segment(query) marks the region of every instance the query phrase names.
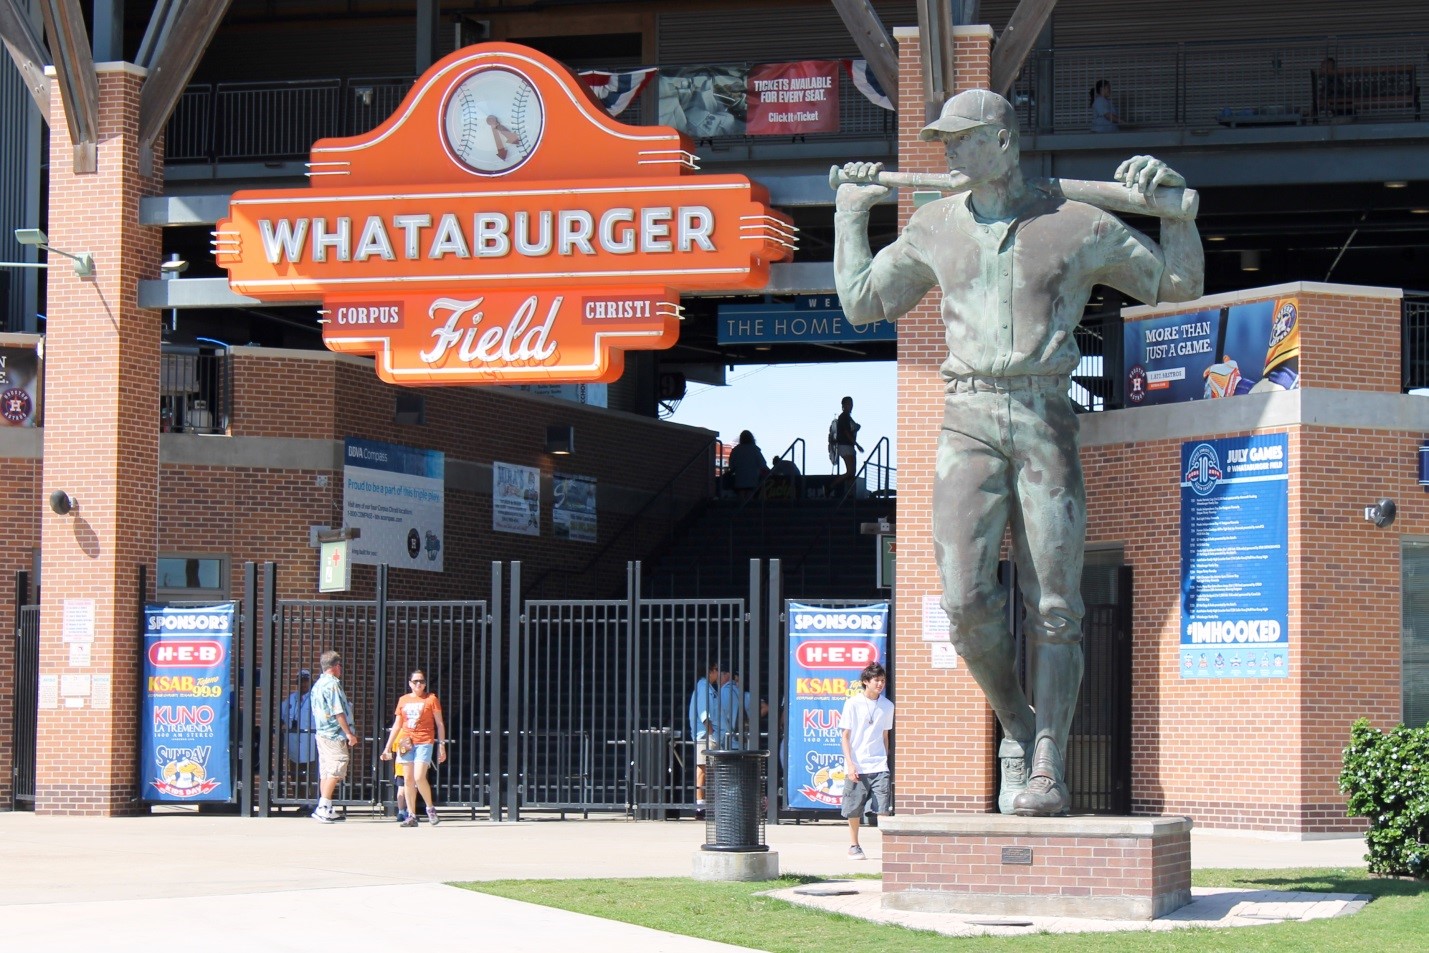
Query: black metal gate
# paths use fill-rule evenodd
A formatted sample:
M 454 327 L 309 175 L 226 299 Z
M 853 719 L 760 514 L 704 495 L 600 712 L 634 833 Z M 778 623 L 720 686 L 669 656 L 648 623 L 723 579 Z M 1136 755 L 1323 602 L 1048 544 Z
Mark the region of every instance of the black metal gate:
M 760 683 L 760 668 L 756 661 L 757 626 L 752 626 L 745 599 L 648 599 L 641 596 L 640 563 L 629 563 L 626 598 L 621 600 L 529 600 L 513 610 L 508 755 L 514 781 L 509 787 L 507 807 L 513 820 L 524 810 L 624 812 L 647 819 L 694 808 L 693 747 L 686 714 L 691 691 L 711 660 L 727 659 L 750 687 Z M 520 565 L 512 564 L 512 591 L 520 591 Z M 761 563 L 751 564 L 751 586 L 759 586 Z
M 12 717 L 13 743 L 12 810 L 33 810 L 35 805 L 39 670 L 40 605 L 27 603 L 29 596 L 29 573 L 19 572 L 16 576 L 16 608 L 14 695 Z
M 414 667 L 425 670 L 429 688 L 440 697 L 447 731 L 446 763 L 433 766 L 432 789 L 439 808 L 489 809 L 500 773 L 496 708 L 502 690 L 500 645 L 493 638 L 493 619 L 486 601 L 387 601 L 386 567 L 379 567 L 376 597 L 372 600 L 282 600 L 260 614 L 268 629 L 259 636 L 264 649 L 263 669 L 271 673 L 259 729 L 269 742 L 258 809 L 265 814 L 273 807 L 311 806 L 318 797 L 318 778 L 310 728 L 283 718 L 289 697 L 299 690 L 299 673 L 306 668 L 315 682 L 322 653 L 333 649 L 343 656 L 343 686 L 353 707 L 353 720 L 362 742 L 353 752 L 348 777 L 339 789 L 336 803 L 380 809 L 394 798 L 391 763 L 380 760 L 397 698 L 406 691 L 407 676 Z M 271 593 L 276 582 L 276 566 L 265 566 L 266 591 Z M 492 567 L 497 586 L 501 578 L 500 565 Z

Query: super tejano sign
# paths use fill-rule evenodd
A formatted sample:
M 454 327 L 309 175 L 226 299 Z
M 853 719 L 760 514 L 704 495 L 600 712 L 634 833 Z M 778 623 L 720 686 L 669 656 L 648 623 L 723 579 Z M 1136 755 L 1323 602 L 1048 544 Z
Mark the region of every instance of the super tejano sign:
M 237 193 L 215 235 L 216 256 L 235 292 L 270 301 L 323 300 L 325 343 L 334 350 L 375 355 L 382 378 L 405 384 L 582 382 L 614 380 L 622 372 L 621 351 L 669 347 L 677 338 L 680 291 L 753 290 L 767 285 L 769 263 L 791 255 L 795 229 L 786 217 L 770 209 L 764 191 L 741 175 L 697 176 L 687 140 L 668 127 L 629 127 L 612 120 L 572 74 L 540 53 L 505 43 L 459 50 L 428 70 L 390 119 L 365 136 L 318 141 L 311 152 L 312 188 Z

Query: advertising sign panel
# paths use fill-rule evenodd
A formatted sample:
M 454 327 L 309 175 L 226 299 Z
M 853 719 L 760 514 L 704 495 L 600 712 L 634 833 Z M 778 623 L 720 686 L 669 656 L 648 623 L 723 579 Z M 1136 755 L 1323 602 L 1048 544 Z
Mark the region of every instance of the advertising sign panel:
M 1282 433 L 1182 443 L 1181 461 L 1181 627 L 1180 678 L 1189 679 L 1286 678 L 1290 662 L 1288 623 L 1288 437 Z
M 492 462 L 493 485 L 492 494 L 493 518 L 494 531 L 536 536 L 540 535 L 540 471 L 535 468 L 500 462 Z
M 143 696 L 140 713 L 141 774 L 144 800 L 166 802 L 232 801 L 234 794 L 230 725 L 233 712 L 233 659 L 235 603 L 223 603 L 198 607 L 146 604 L 144 614 Z
M 428 69 L 385 123 L 357 137 L 319 140 L 311 149 L 311 188 L 239 191 L 214 234 L 215 261 L 227 271 L 231 290 L 262 301 L 323 301 L 324 341 L 334 351 L 373 355 L 382 380 L 413 385 L 609 382 L 621 376 L 624 350 L 668 348 L 677 340 L 681 290 L 752 290 L 767 286 L 769 263 L 792 257 L 796 229 L 788 217 L 769 208 L 766 190 L 740 175 L 692 175 L 696 162 L 689 140 L 667 126 L 627 126 L 609 116 L 584 83 L 556 61 L 524 46 L 491 43 L 459 49 Z
M 1298 364 L 1300 347 L 1298 298 L 1287 297 L 1235 305 L 1230 307 L 1125 322 L 1123 330 L 1124 376 L 1127 406 L 1166 404 L 1299 388 Z
M 443 572 L 444 504 L 444 453 L 426 450 L 349 437 L 345 440 L 344 467 L 344 526 L 360 530 L 360 536 L 352 541 L 347 555 L 353 564 L 390 566 L 434 572 Z
M 556 538 L 585 542 L 597 542 L 596 478 L 556 473 L 553 477 L 553 532 Z
M 792 810 L 836 810 L 841 806 L 844 772 L 839 724 L 845 700 L 862 690 L 858 675 L 871 661 L 886 663 L 889 603 L 833 608 L 789 603 L 788 711 L 785 732 L 787 755 L 785 806 Z
M 839 61 L 804 61 L 764 64 L 751 67 L 748 78 L 748 111 L 746 131 L 749 135 L 794 135 L 839 132 Z
M 35 347 L 0 347 L 0 426 L 35 427 L 40 415 L 40 359 Z

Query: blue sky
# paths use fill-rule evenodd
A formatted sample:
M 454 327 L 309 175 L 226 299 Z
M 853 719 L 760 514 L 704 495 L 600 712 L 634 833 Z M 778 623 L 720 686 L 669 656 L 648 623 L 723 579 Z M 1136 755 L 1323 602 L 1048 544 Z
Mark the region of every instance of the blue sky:
M 896 363 L 884 362 L 738 366 L 727 374 L 725 387 L 691 382 L 671 421 L 718 431 L 723 442 L 733 445 L 742 429 L 750 429 L 768 461 L 800 436 L 806 441 L 806 472 L 817 475 L 833 472 L 828 460 L 826 444 L 828 424 L 840 411 L 840 399 L 846 395 L 854 398 L 853 417 L 861 424 L 860 441 L 867 451 L 881 438 L 887 436 L 893 446 L 893 459 L 896 466 Z

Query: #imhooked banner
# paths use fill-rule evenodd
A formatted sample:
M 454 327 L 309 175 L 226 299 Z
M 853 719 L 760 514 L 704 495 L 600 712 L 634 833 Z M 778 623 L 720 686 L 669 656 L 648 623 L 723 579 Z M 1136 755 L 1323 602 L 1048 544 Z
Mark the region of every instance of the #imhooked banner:
M 233 767 L 230 745 L 233 704 L 233 658 L 235 603 L 223 603 L 200 607 L 147 604 L 144 611 L 143 697 L 140 712 L 141 771 L 143 795 L 145 801 L 226 802 L 234 800 Z
M 788 709 L 785 730 L 787 753 L 785 807 L 794 810 L 832 810 L 841 807 L 844 777 L 840 719 L 846 699 L 863 690 L 858 676 L 870 662 L 886 662 L 889 605 L 885 603 L 835 608 L 789 603 Z
M 1181 461 L 1181 607 L 1180 678 L 1187 679 L 1284 678 L 1291 662 L 1288 628 L 1288 437 L 1280 433 L 1182 443 Z

